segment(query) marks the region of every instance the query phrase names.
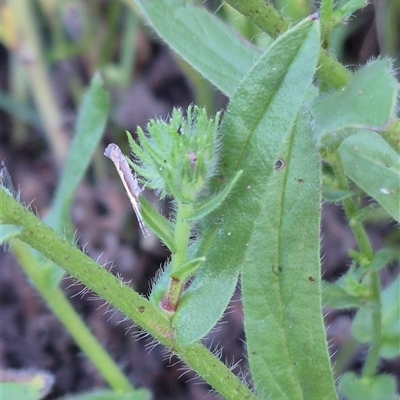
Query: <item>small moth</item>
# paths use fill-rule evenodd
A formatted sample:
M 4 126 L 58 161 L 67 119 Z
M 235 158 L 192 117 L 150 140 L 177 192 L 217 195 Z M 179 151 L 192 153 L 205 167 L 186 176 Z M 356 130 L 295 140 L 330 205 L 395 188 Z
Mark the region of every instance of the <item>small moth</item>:
M 133 175 L 126 159 L 119 147 L 115 143 L 110 143 L 104 152 L 104 155 L 113 161 L 122 182 L 124 186 L 129 199 L 131 203 L 135 213 L 138 220 L 139 225 L 144 236 L 144 237 L 148 237 L 149 233 L 145 225 L 140 212 L 140 206 L 139 197 L 142 191 L 137 180 L 136 175 L 137 174 Z

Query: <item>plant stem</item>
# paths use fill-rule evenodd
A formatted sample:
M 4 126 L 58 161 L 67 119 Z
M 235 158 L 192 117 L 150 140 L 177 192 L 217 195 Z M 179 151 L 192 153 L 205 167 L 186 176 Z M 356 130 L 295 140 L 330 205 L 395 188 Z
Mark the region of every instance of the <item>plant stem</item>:
M 10 68 L 10 87 L 13 98 L 25 105 L 28 103 L 29 91 L 29 83 L 25 72 L 16 54 L 14 53 L 10 53 L 9 70 Z M 12 145 L 16 148 L 20 147 L 24 142 L 28 140 L 28 128 L 27 123 L 14 116 L 12 120 L 12 136 L 11 134 Z M 3 94 L 1 94 L 3 102 L 4 100 Z
M 379 361 L 381 341 L 381 336 L 382 332 L 381 330 L 382 318 L 381 303 L 380 282 L 379 275 L 377 271 L 372 271 L 370 275 L 370 286 L 372 291 L 373 299 L 371 302 L 372 306 L 372 343 L 368 353 L 367 359 L 363 367 L 362 376 L 367 378 L 371 378 L 374 374 Z
M 44 256 L 58 265 L 127 316 L 180 358 L 193 370 L 206 380 L 209 384 L 225 398 L 231 400 L 256 400 L 255 395 L 222 362 L 199 342 L 187 347 L 182 347 L 176 342 L 169 318 L 159 309 L 71 244 L 63 239 L 54 231 L 37 218 L 3 190 L 0 190 L 0 223 L 21 226 L 23 230 L 19 237 L 19 239 L 39 251 Z
M 273 37 L 275 37 L 287 31 L 290 27 L 290 23 L 281 16 L 271 4 L 262 0 L 227 0 L 226 2 L 243 15 L 248 17 L 261 29 Z M 326 52 L 326 47 L 321 48 L 318 62 L 317 73 L 322 87 L 339 89 L 343 87 L 351 77 L 351 73 L 331 55 Z M 324 0 L 321 5 L 321 12 L 322 34 L 323 38 L 329 34 L 325 31 L 328 29 L 326 25 L 333 12 L 333 0 Z
M 372 307 L 372 335 L 371 346 L 369 350 L 366 362 L 363 369 L 363 376 L 369 378 L 373 376 L 379 360 L 379 355 L 381 340 L 381 328 L 382 318 L 380 286 L 380 281 L 378 271 L 370 271 L 370 287 L 372 295 L 372 299 L 370 303 Z M 351 197 L 343 200 L 343 206 L 351 228 L 355 237 L 361 253 L 366 256 L 369 261 L 373 260 L 374 254 L 372 247 L 362 223 L 353 217 L 357 213 L 356 206 Z M 339 156 L 336 156 L 332 166 L 341 189 L 348 191 L 349 187 L 347 179 L 342 165 Z
M 226 0 L 227 3 L 243 15 L 249 17 L 253 23 L 271 36 L 275 38 L 289 29 L 290 25 L 289 21 L 285 20 L 281 14 L 276 10 L 272 4 L 263 0 Z
M 333 14 L 334 0 L 321 0 L 320 13 L 321 26 L 322 46 L 325 50 L 330 47 L 330 38 L 332 30 L 331 25 L 331 21 Z
M 320 82 L 320 85 L 328 88 L 339 89 L 345 86 L 351 78 L 352 74 L 341 64 L 331 55 L 325 50 L 321 48 L 319 56 L 318 64 L 316 73 Z
M 189 244 L 190 236 L 191 223 L 184 221 L 193 214 L 193 204 L 185 204 L 179 201 L 177 208 L 177 212 L 174 236 L 174 245 L 175 251 L 172 256 L 172 266 L 170 283 L 163 300 L 161 302 L 162 308 L 169 312 L 174 313 L 176 310 L 180 301 L 186 280 L 182 278 L 180 271 L 182 267 L 187 261 L 187 252 Z
M 30 248 L 25 243 L 18 239 L 12 239 L 10 242 L 10 248 L 14 253 L 23 269 L 59 320 L 60 320 L 76 342 L 94 364 L 111 387 L 115 390 L 126 392 L 132 392 L 134 389 L 128 380 L 110 356 L 96 339 L 76 312 L 59 287 L 53 287 L 49 284 L 50 280 L 46 270 L 43 266 L 39 268 Z
M 353 201 L 351 197 L 350 197 L 343 200 L 343 207 L 345 211 L 347 219 L 348 219 L 350 228 L 351 228 L 360 250 L 367 258 L 370 262 L 373 258 L 374 254 L 371 244 L 364 228 L 363 224 L 355 218 L 353 218 L 356 214 L 356 208 Z M 334 156 L 334 159 L 332 163 L 332 166 L 340 188 L 345 191 L 349 191 L 349 187 L 347 178 L 340 160 L 338 156 Z
M 382 133 L 383 138 L 398 152 L 400 152 L 400 120 L 396 119 L 393 123 L 388 129 L 383 132 Z
M 139 17 L 129 6 L 123 5 L 125 8 L 124 25 L 122 38 L 121 45 L 121 52 L 119 72 L 119 83 L 121 86 L 125 86 L 129 84 L 129 83 L 136 59 L 136 52 L 137 50 L 136 45 L 132 45 L 132 38 L 135 38 L 135 43 L 136 43 L 139 30 Z

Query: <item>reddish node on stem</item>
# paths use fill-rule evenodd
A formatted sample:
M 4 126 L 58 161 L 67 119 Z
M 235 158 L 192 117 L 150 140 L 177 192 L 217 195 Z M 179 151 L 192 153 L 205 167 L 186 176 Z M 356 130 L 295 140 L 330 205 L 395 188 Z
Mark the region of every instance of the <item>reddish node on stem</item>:
M 160 305 L 163 310 L 168 312 L 171 313 L 175 313 L 177 308 L 175 304 L 172 303 L 168 297 L 166 298 L 165 298 L 161 301 Z
M 175 313 L 180 299 L 182 289 L 180 280 L 176 278 L 172 278 L 171 281 L 169 289 L 166 294 L 162 301 L 160 303 L 161 308 L 166 311 L 170 313 Z

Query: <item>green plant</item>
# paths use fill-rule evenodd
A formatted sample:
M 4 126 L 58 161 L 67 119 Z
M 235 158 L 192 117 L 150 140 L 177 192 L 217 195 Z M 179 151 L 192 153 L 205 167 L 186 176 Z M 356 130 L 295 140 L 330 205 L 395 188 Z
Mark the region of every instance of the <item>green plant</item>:
M 398 278 L 384 291 L 381 286 L 378 272 L 399 255 L 389 249 L 373 251 L 363 223 L 373 210 L 371 206 L 362 207 L 360 189 L 377 202 L 392 219 L 400 221 L 399 121 L 396 114 L 399 85 L 392 73 L 390 60 L 384 59 L 371 62 L 353 75 L 326 53 L 333 28 L 362 4 L 353 0 L 334 11 L 332 1 L 322 1 L 320 21 L 315 15 L 305 19 L 293 27 L 269 5 L 263 1 L 228 2 L 273 37 L 282 33 L 263 54 L 232 34 L 217 18 L 203 9 L 177 0 L 154 2 L 137 0 L 137 4 L 158 32 L 182 57 L 231 99 L 219 125 L 219 115 L 209 121 L 204 111 L 196 107 L 189 108 L 186 116 L 175 110 L 169 123 L 153 121 L 147 126 L 148 134 L 138 129 L 139 143 L 128 137 L 135 157 L 131 164 L 147 186 L 173 198 L 176 215 L 172 221 L 165 219 L 137 192 L 144 221 L 172 252 L 172 259 L 154 286 L 148 301 L 57 234 L 69 223 L 66 215 L 74 190 L 89 162 L 90 154 L 83 156 L 81 141 L 87 140 L 86 132 L 96 132 L 88 147 L 93 150 L 103 128 L 108 108 L 107 96 L 98 77 L 94 78 L 86 107 L 82 107 L 76 136 L 49 223 L 53 230 L 21 205 L 3 188 L 1 195 L 2 234 L 35 284 L 60 318 L 68 307 L 63 300 L 54 303 L 54 293 L 62 300 L 58 286 L 62 268 L 119 310 L 177 355 L 227 399 L 337 399 L 325 337 L 321 308 L 321 303 L 340 308 L 360 308 L 352 326 L 357 341 L 369 344 L 369 354 L 360 378 L 350 373 L 344 374 L 339 383 L 340 391 L 351 400 L 396 398 L 394 378 L 376 374 L 379 357 L 392 358 L 400 354 Z M 201 344 L 200 340 L 214 327 L 226 309 L 240 276 L 247 349 L 253 388 L 249 388 Z M 350 253 L 353 262 L 349 271 L 334 284 L 321 283 L 319 245 L 322 176 L 322 195 L 326 201 L 341 202 L 360 249 Z M 107 374 L 113 362 L 106 357 L 94 361 L 114 389 L 129 393 L 133 389 L 116 368 L 112 377 Z M 84 349 L 91 355 L 99 350 L 92 340 Z M 79 343 L 81 333 L 77 331 L 74 336 Z M 96 126 L 83 126 L 91 120 Z M 252 15 L 253 5 L 260 12 Z

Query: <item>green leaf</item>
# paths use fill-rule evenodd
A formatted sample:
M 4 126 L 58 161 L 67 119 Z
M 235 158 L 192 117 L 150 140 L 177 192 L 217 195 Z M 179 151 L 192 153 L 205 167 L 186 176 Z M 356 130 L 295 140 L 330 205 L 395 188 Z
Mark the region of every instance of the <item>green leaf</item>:
M 170 285 L 171 278 L 172 264 L 170 261 L 166 266 L 159 269 L 154 279 L 153 284 L 151 288 L 151 292 L 149 297 L 149 301 L 154 305 L 159 306 L 161 301 L 163 300 L 166 293 Z
M 182 281 L 186 281 L 191 277 L 193 276 L 200 266 L 205 261 L 205 257 L 198 257 L 200 258 L 195 258 L 190 260 L 186 263 L 184 264 L 177 270 L 172 274 L 171 273 L 172 278 L 174 278 L 178 279 Z
M 330 176 L 324 175 L 322 185 L 322 195 L 323 199 L 329 202 L 334 203 L 341 201 L 346 198 L 352 195 L 352 191 L 340 189 L 337 184 L 337 180 Z
M 159 213 L 153 207 L 144 197 L 140 197 L 141 211 L 142 216 L 146 224 L 173 253 L 174 249 L 174 241 L 172 225 L 170 221 Z
M 206 260 L 190 287 L 184 294 L 173 321 L 178 341 L 186 345 L 198 340 L 208 333 L 221 317 L 235 289 L 239 272 L 243 264 L 253 232 L 257 223 L 259 213 L 265 202 L 265 196 L 268 191 L 268 178 L 273 171 L 278 157 L 278 151 L 292 129 L 297 112 L 312 80 L 317 59 L 319 39 L 319 22 L 306 20 L 279 38 L 268 50 L 242 80 L 227 109 L 221 128 L 221 152 L 219 177 L 215 179 L 214 187 L 217 191 L 222 185 L 221 181 L 230 181 L 239 170 L 243 170 L 243 174 L 231 194 L 220 208 L 205 218 L 204 226 L 197 256 L 206 256 Z
M 70 222 L 69 212 L 73 196 L 87 169 L 94 153 L 101 138 L 107 121 L 110 102 L 108 94 L 104 88 L 101 76 L 97 73 L 93 78 L 89 89 L 84 98 L 79 110 L 75 134 L 70 147 L 65 168 L 59 185 L 57 190 L 50 215 L 46 222 L 58 232 L 64 231 L 68 227 L 72 233 Z
M 368 1 L 364 0 L 348 0 L 341 8 L 334 12 L 334 16 L 341 20 L 342 21 L 348 18 L 352 15 L 357 11 L 365 7 L 368 3 Z
M 337 146 L 343 138 L 351 134 L 356 128 L 377 129 L 383 129 L 395 113 L 399 84 L 391 72 L 391 64 L 389 60 L 385 59 L 372 62 L 357 72 L 350 80 L 346 87 L 329 95 L 323 95 L 316 102 L 312 109 L 315 118 L 314 125 L 316 138 L 320 146 Z
M 399 300 L 400 286 L 400 274 L 393 283 L 382 292 L 381 299 L 382 314 L 381 337 L 381 342 L 380 353 L 383 358 L 393 358 L 400 355 L 400 304 Z M 372 337 L 372 331 L 373 327 L 372 320 L 372 309 L 364 308 L 358 311 L 352 323 L 352 331 L 354 336 L 359 342 L 364 343 L 371 341 Z
M 220 206 L 227 197 L 232 190 L 239 179 L 243 172 L 244 171 L 238 171 L 237 173 L 230 183 L 220 192 L 211 198 L 210 200 L 203 203 L 196 207 L 194 215 L 186 219 L 187 222 L 199 220 L 199 219 L 203 218 L 210 213 Z
M 225 25 L 214 15 L 204 9 L 190 4 L 183 0 L 168 0 L 160 1 L 134 0 L 157 32 L 176 52 L 207 79 L 228 96 L 231 96 L 241 80 L 261 54 L 258 50 Z
M 381 249 L 374 254 L 374 258 L 371 261 L 365 268 L 368 271 L 378 271 L 386 267 L 387 264 L 392 260 L 393 256 L 391 251 L 387 249 Z
M 244 316 L 249 363 L 258 394 L 267 393 L 271 398 L 288 399 L 336 399 L 327 348 L 321 309 L 319 238 L 320 230 L 320 163 L 307 117 L 300 110 L 297 124 L 281 146 L 279 156 L 286 164 L 284 169 L 275 171 L 267 181 L 263 205 L 257 215 L 244 263 L 241 282 L 243 296 Z
M 347 176 L 366 192 L 370 196 L 374 198 L 396 221 L 400 222 L 400 155 L 383 139 L 377 134 L 373 132 L 363 131 L 349 137 L 343 141 L 339 148 L 339 152 Z
M 353 295 L 349 293 L 341 286 L 340 282 L 330 283 L 322 281 L 322 305 L 337 309 L 358 308 L 362 307 L 364 299 L 363 297 Z
M 1 399 L 36 400 L 42 399 L 49 393 L 54 381 L 54 377 L 46 372 L 33 370 L 18 370 L 4 369 L 1 370 L 0 395 Z
M 103 81 L 98 73 L 93 78 L 89 89 L 84 98 L 79 110 L 75 135 L 70 146 L 64 171 L 57 189 L 55 197 L 49 217 L 46 219 L 46 223 L 58 232 L 64 232 L 70 241 L 72 239 L 73 229 L 69 213 L 74 194 L 87 169 L 98 144 L 102 136 L 108 116 L 109 104 L 110 104 L 109 97 L 103 86 Z M 63 276 L 63 272 L 59 267 L 54 264 L 44 263 L 39 262 L 39 265 L 46 265 L 46 274 L 52 275 L 52 285 L 57 286 Z
M 372 260 L 367 260 L 364 254 L 350 251 L 350 255 L 359 265 L 358 269 L 353 265 L 349 270 L 334 283 L 322 282 L 322 286 L 323 304 L 335 309 L 358 308 L 364 308 L 367 301 L 371 300 L 372 293 L 369 282 L 366 278 L 366 274 L 371 271 L 377 271 L 384 268 L 394 257 L 391 251 L 383 249 L 376 252 Z
M 0 391 L 2 399 L 8 399 L 29 400 L 38 400 L 43 397 L 38 389 L 22 383 L 10 382 L 0 383 Z
M 339 385 L 341 393 L 349 400 L 398 400 L 398 397 L 396 393 L 396 383 L 395 378 L 387 375 L 379 375 L 375 376 L 370 379 L 357 377 L 355 373 L 351 372 L 347 372 L 341 377 Z
M 17 236 L 21 233 L 23 228 L 20 226 L 5 224 L 1 224 L 0 227 L 0 245 L 4 244 L 6 241 L 13 237 Z

